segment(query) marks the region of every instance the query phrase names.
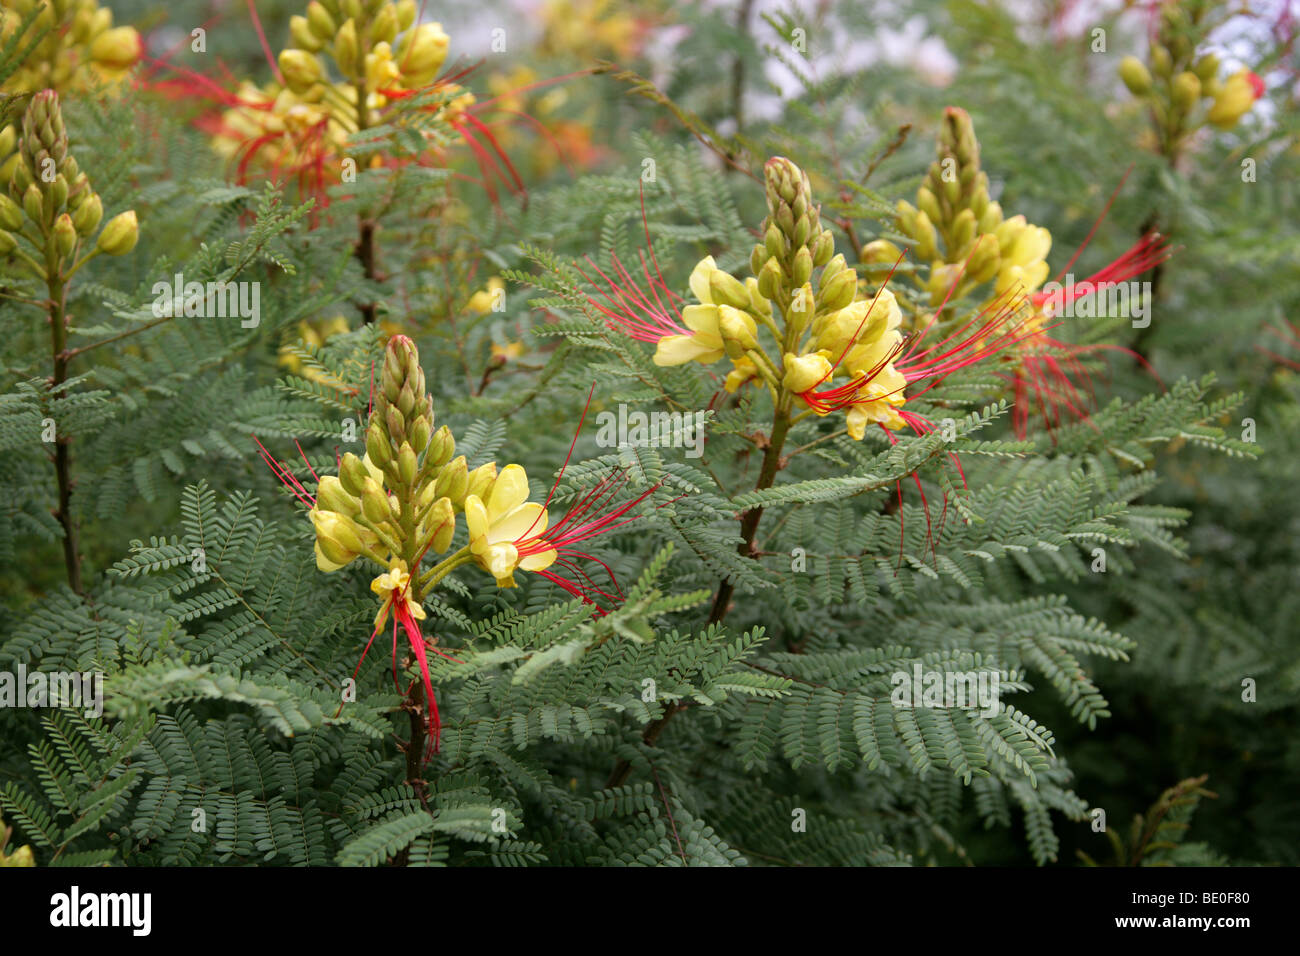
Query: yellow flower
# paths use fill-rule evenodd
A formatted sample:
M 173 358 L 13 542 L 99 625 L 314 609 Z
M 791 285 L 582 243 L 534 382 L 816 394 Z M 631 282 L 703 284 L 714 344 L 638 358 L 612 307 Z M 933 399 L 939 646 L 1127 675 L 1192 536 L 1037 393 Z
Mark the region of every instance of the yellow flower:
M 550 548 L 521 557 L 520 551 L 536 541 L 547 529 L 549 516 L 541 505 L 528 501 L 529 488 L 525 470 L 517 464 L 509 464 L 502 470 L 493 484 L 486 503 L 476 495 L 467 495 L 464 507 L 465 520 L 468 529 L 471 553 L 479 566 L 493 575 L 499 587 L 514 587 L 513 573 L 518 567 L 531 572 L 543 570 L 555 561 L 558 552 Z
M 894 294 L 888 290 L 882 290 L 874 300 L 864 299 L 853 302 L 838 311 L 819 318 L 814 322 L 813 333 L 817 348 L 831 353 L 837 357 L 852 345 L 859 346 L 891 338 L 886 334 L 899 328 L 903 319 Z
M 783 363 L 784 373 L 782 384 L 787 391 L 796 394 L 803 393 L 815 388 L 830 378 L 833 368 L 831 360 L 824 353 L 818 352 L 800 356 L 789 353 L 785 354 Z
M 388 571 L 375 577 L 371 584 L 371 590 L 384 600 L 374 620 L 374 630 L 382 628 L 394 604 L 400 602 L 399 619 L 402 615 L 401 610 L 415 619 L 422 620 L 427 616 L 421 605 L 413 599 L 410 589 L 411 580 L 406 563 L 399 558 L 393 562 Z
M 484 315 L 492 311 L 497 304 L 504 301 L 505 283 L 500 276 L 494 276 L 489 279 L 485 288 L 475 293 L 465 305 L 467 310 L 479 315 Z
M 718 307 L 711 304 L 690 305 L 682 310 L 681 317 L 686 327 L 692 330 L 691 334 L 668 335 L 658 341 L 653 361 L 658 366 L 674 366 L 697 360 L 702 364 L 710 364 L 724 357 L 725 350 L 719 325 L 720 317 Z
M 846 414 L 846 425 L 849 436 L 856 441 L 864 437 L 866 424 L 879 423 L 892 430 L 901 429 L 906 424 L 897 410 L 906 403 L 904 392 L 907 380 L 891 364 L 876 374 L 858 393 L 857 399 L 849 408 Z

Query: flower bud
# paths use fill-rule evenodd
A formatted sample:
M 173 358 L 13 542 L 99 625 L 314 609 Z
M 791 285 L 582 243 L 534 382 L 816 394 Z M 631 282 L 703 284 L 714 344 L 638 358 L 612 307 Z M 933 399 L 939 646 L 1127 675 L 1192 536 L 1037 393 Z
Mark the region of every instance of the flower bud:
M 422 86 L 434 78 L 446 59 L 450 41 L 439 22 L 422 23 L 407 34 L 400 46 L 401 52 L 397 59 L 402 69 L 406 84 L 411 87 Z
M 469 473 L 467 481 L 466 496 L 473 494 L 485 501 L 488 497 L 497 479 L 497 467 L 495 462 L 489 462 Z
M 141 38 L 133 27 L 124 26 L 107 30 L 97 36 L 91 44 L 90 51 L 91 59 L 102 66 L 118 70 L 126 70 L 135 64 L 141 56 L 142 50 Z
M 757 277 L 759 294 L 769 300 L 775 299 L 782 283 L 782 272 L 778 260 L 770 257 Z
M 400 31 L 404 31 L 410 28 L 414 22 L 417 15 L 417 5 L 416 0 L 400 0 L 395 4 Z
M 443 497 L 437 500 L 430 510 L 425 520 L 428 528 L 432 529 L 431 548 L 435 553 L 444 553 L 452 542 L 455 531 L 455 518 L 453 504 L 449 498 Z
M 828 282 L 823 275 L 823 284 L 819 296 L 819 304 L 822 309 L 829 311 L 837 311 L 849 305 L 853 300 L 857 292 L 858 278 L 856 271 L 851 268 L 844 268 L 835 273 Z
M 455 458 L 443 466 L 437 477 L 435 485 L 435 494 L 439 497 L 447 497 L 456 507 L 462 505 L 466 495 L 469 481 L 467 463 L 463 455 Z
M 399 449 L 397 460 L 397 471 L 403 483 L 408 486 L 413 484 L 417 469 L 417 456 L 411 445 L 404 440 Z
M 306 11 L 306 19 L 312 32 L 322 43 L 334 38 L 338 28 L 334 19 L 326 8 L 317 0 L 313 0 L 308 5 Z
M 823 355 L 816 353 L 799 356 L 787 352 L 784 357 L 784 373 L 782 385 L 788 392 L 799 394 L 812 390 L 830 378 L 832 371 L 831 362 Z
M 384 420 L 390 441 L 398 446 L 407 439 L 406 433 L 405 420 L 401 413 L 399 408 L 394 405 L 385 405 L 384 410 Z
M 455 446 L 454 438 L 448 426 L 443 425 L 430 437 L 426 459 L 426 464 L 435 467 L 440 467 L 450 460 L 454 454 Z
M 749 307 L 749 296 L 744 284 L 723 270 L 714 268 L 709 274 L 708 279 L 710 295 L 713 303 L 720 305 L 724 304 L 740 310 Z
M 42 192 L 34 183 L 27 186 L 23 196 L 23 208 L 27 216 L 32 222 L 40 224 L 44 222 L 44 212 Z
M 317 506 L 320 510 L 342 514 L 354 518 L 361 510 L 359 503 L 354 495 L 347 490 L 339 477 L 327 475 L 321 478 L 318 485 L 316 494 Z
M 879 239 L 866 243 L 859 252 L 859 261 L 864 265 L 881 265 L 885 264 L 892 265 L 900 259 L 903 251 L 896 245 L 888 240 Z
M 290 38 L 295 47 L 314 53 L 318 52 L 323 48 L 325 40 L 317 36 L 312 30 L 308 21 L 304 16 L 290 16 L 289 26 Z
M 1192 112 L 1201 97 L 1201 83 L 1195 72 L 1185 71 L 1178 74 L 1174 79 L 1172 85 L 1172 101 L 1184 114 Z
M 381 423 L 377 420 L 373 420 L 367 430 L 366 437 L 366 445 L 368 457 L 375 465 L 381 469 L 391 463 L 392 459 L 391 445 Z
M 8 157 L 13 151 L 15 146 L 17 133 L 14 125 L 6 125 L 0 132 L 0 156 Z
M 11 233 L 6 231 L 0 230 L 0 256 L 7 256 L 17 248 L 17 241 Z
M 378 481 L 368 475 L 364 481 L 361 496 L 361 509 L 367 519 L 374 525 L 378 525 L 388 521 L 393 517 L 388 496 Z
M 1172 75 L 1173 62 L 1171 55 L 1167 48 L 1157 43 L 1151 47 L 1150 56 L 1151 65 L 1157 75 L 1167 79 Z
M 792 267 L 792 277 L 794 285 L 801 286 L 808 282 L 811 277 L 813 269 L 813 258 L 809 250 L 806 246 L 801 245 L 793 260 Z
M 818 237 L 813 247 L 813 261 L 815 266 L 822 266 L 829 262 L 835 253 L 835 246 L 833 234 L 828 230 L 824 230 Z
M 115 256 L 128 254 L 135 246 L 139 236 L 139 229 L 135 211 L 127 211 L 112 218 L 101 232 L 97 241 L 97 248 L 105 254 Z
M 391 3 L 385 3 L 371 22 L 369 31 L 372 44 L 385 43 L 392 43 L 396 38 L 399 31 L 399 22 L 397 12 Z
M 298 49 L 286 49 L 281 51 L 278 60 L 279 69 L 289 89 L 296 94 L 302 94 L 325 77 L 319 59 L 312 53 Z
M 429 445 L 431 429 L 428 418 L 420 417 L 415 420 L 411 428 L 410 441 L 412 446 L 417 453 L 422 453 Z
M 719 310 L 719 330 L 727 355 L 734 360 L 743 357 L 747 350 L 758 348 L 755 320 L 748 313 L 727 305 L 720 305 Z
M 24 211 L 15 201 L 8 196 L 0 193 L 0 228 L 10 231 L 20 229 L 24 221 Z
M 349 517 L 332 511 L 324 511 L 314 508 L 308 513 L 316 531 L 316 542 L 320 550 L 329 561 L 338 566 L 347 564 L 365 550 L 365 546 L 361 539 L 359 530 Z
M 1256 98 L 1263 94 L 1263 84 L 1255 74 L 1246 70 L 1242 70 L 1228 78 L 1214 100 L 1207 114 L 1207 121 L 1222 129 L 1231 129 L 1239 120 L 1252 106 Z
M 55 250 L 61 258 L 66 258 L 71 254 L 77 244 L 77 232 L 71 218 L 68 213 L 64 212 L 59 215 L 54 224 L 51 234 Z
M 1135 56 L 1130 55 L 1123 58 L 1119 67 L 1119 74 L 1126 87 L 1134 96 L 1141 97 L 1147 95 L 1152 90 L 1152 77 L 1146 66 Z
M 1203 84 L 1217 79 L 1220 62 L 1218 56 L 1212 52 L 1206 54 L 1195 62 L 1193 69 L 1198 78 Z
M 353 452 L 347 452 L 342 459 L 339 471 L 339 479 L 343 488 L 350 495 L 359 497 L 362 492 L 366 479 L 371 477 L 363 462 Z
M 929 260 L 937 257 L 937 234 L 930 217 L 924 210 L 917 212 L 914 235 L 916 241 L 915 252 L 918 259 Z

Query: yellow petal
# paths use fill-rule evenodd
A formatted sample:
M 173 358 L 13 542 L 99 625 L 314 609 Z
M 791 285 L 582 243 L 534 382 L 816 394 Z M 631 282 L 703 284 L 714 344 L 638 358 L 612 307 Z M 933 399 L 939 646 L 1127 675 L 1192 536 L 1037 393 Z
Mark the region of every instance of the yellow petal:
M 674 366 L 697 360 L 705 364 L 716 361 L 724 355 L 720 339 L 715 343 L 710 343 L 700 334 L 693 335 L 669 335 L 659 340 L 653 360 L 657 366 Z
M 535 572 L 543 570 L 550 566 L 558 558 L 558 552 L 553 549 L 528 555 L 520 560 L 519 567 L 526 571 Z
M 719 325 L 720 317 L 719 307 L 712 305 L 691 305 L 682 310 L 682 319 L 685 325 L 694 332 L 720 337 Z
M 485 542 L 489 527 L 489 522 L 486 509 L 479 497 L 475 495 L 468 495 L 465 501 L 464 508 L 464 515 L 471 543 L 481 540 Z
M 508 464 L 500 472 L 489 496 L 487 507 L 489 518 L 493 521 L 527 501 L 529 490 L 528 480 L 524 468 L 517 464 Z
M 488 535 L 488 539 L 491 543 L 506 542 L 518 543 L 526 539 L 536 538 L 546 530 L 549 517 L 541 505 L 533 502 L 527 502 L 495 521 Z
M 712 256 L 707 256 L 697 264 L 692 273 L 689 280 L 690 289 L 701 303 L 712 304 L 710 289 L 710 274 L 718 268 Z

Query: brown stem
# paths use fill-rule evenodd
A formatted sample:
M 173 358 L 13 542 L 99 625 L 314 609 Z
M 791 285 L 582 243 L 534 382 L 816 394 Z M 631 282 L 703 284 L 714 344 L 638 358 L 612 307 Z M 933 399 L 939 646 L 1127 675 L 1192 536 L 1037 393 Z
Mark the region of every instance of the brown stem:
M 781 454 L 790 426 L 790 413 L 788 408 L 777 408 L 772 433 L 766 447 L 760 472 L 754 491 L 761 491 L 772 486 L 781 467 Z M 746 511 L 741 518 L 741 541 L 737 552 L 743 557 L 756 557 L 753 544 L 764 508 L 756 507 Z M 734 591 L 734 583 L 729 579 L 724 579 L 719 586 L 707 623 L 712 624 L 720 623 L 729 611 Z M 686 704 L 669 704 L 661 717 L 649 724 L 643 732 L 642 739 L 645 746 L 653 746 L 668 723 L 675 714 L 686 708 Z M 626 759 L 620 759 L 604 785 L 606 789 L 622 786 L 631 774 L 632 766 Z
M 58 491 L 58 507 L 54 514 L 63 531 L 63 544 L 64 560 L 69 586 L 79 595 L 84 595 L 77 531 L 71 512 L 72 479 L 71 472 L 70 437 L 60 429 L 56 435 L 54 462 Z M 54 398 L 62 398 L 67 393 L 61 386 L 66 382 L 69 356 L 67 347 L 66 285 L 60 277 L 48 280 L 47 286 L 49 294 L 48 315 L 51 326 L 51 342 L 53 365 L 50 394 Z

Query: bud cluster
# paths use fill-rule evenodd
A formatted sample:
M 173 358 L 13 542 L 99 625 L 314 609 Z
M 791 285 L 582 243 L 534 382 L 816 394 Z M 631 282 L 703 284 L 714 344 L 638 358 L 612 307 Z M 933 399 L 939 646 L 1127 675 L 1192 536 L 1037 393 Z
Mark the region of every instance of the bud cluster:
M 896 224 L 900 233 L 913 240 L 917 259 L 931 263 L 926 286 L 932 305 L 937 305 L 953 292 L 957 297 L 978 285 L 996 279 L 996 292 L 1017 288 L 1029 293 L 1048 278 L 1046 259 L 1052 239 L 1046 229 L 1029 224 L 1022 215 L 1004 219 L 1000 204 L 990 199 L 987 174 L 981 170 L 978 144 L 970 117 L 963 109 L 948 107 L 938 138 L 937 155 L 917 193 L 917 204 L 899 201 Z M 878 266 L 896 261 L 900 250 L 887 240 L 876 240 L 863 247 L 859 256 L 865 265 Z
M 140 59 L 143 49 L 139 33 L 131 26 L 113 27 L 113 11 L 94 0 L 0 0 L 0 42 L 8 42 L 17 30 L 24 16 L 40 5 L 33 29 L 48 31 L 4 84 L 4 90 L 10 92 L 28 92 L 45 89 L 67 92 L 111 85 L 119 82 Z
M 45 90 L 32 97 L 19 130 L 10 125 L 0 130 L 0 198 L 0 255 L 14 257 L 37 276 L 52 284 L 62 282 L 76 262 L 81 245 L 98 231 L 103 214 L 102 202 L 69 150 L 57 92 Z M 138 239 L 138 224 L 134 210 L 114 216 L 99 232 L 92 254 L 124 255 L 132 250 Z M 20 246 L 20 239 L 36 253 L 32 256 Z
M 769 214 L 762 227 L 763 241 L 755 246 L 749 262 L 754 275 L 743 282 L 718 267 L 711 256 L 697 264 L 689 283 L 700 304 L 683 308 L 681 318 L 690 333 L 665 335 L 657 340 L 655 363 L 670 366 L 694 360 L 708 365 L 726 356 L 734 365 L 724 384 L 731 393 L 750 381 L 761 381 L 770 391 L 779 410 L 799 405 L 825 415 L 833 408 L 818 396 L 835 390 L 830 383 L 837 377 L 847 377 L 851 383 L 834 407 L 849 407 L 850 433 L 860 439 L 866 421 L 877 421 L 895 429 L 903 424 L 895 409 L 903 404 L 904 380 L 891 364 L 901 347 L 900 312 L 892 293 L 882 287 L 873 294 L 864 293 L 857 273 L 835 249 L 832 232 L 823 228 L 807 174 L 791 161 L 779 156 L 765 163 L 765 186 Z M 759 340 L 762 327 L 771 332 L 771 346 Z
M 279 175 L 300 170 L 326 156 L 342 157 L 350 135 L 375 124 L 374 117 L 396 97 L 430 86 L 445 61 L 450 41 L 438 22 L 417 23 L 418 0 L 310 0 L 304 14 L 290 17 L 290 41 L 277 58 L 283 84 L 243 84 L 237 94 L 238 105 L 226 111 L 214 144 L 219 153 L 247 161 L 251 143 L 259 161 Z M 441 107 L 440 115 L 449 119 L 474 104 L 474 95 L 462 90 Z M 459 89 L 450 83 L 445 88 L 454 95 Z
M 1224 130 L 1233 128 L 1264 92 L 1263 82 L 1253 72 L 1243 69 L 1220 81 L 1220 59 L 1212 52 L 1197 56 L 1193 37 L 1206 29 L 1202 23 L 1205 11 L 1203 5 L 1166 2 L 1161 8 L 1157 36 L 1149 49 L 1149 64 L 1130 54 L 1121 61 L 1118 74 L 1130 92 L 1150 109 L 1159 129 L 1161 146 L 1167 154 L 1176 151 L 1184 137 L 1207 123 Z

